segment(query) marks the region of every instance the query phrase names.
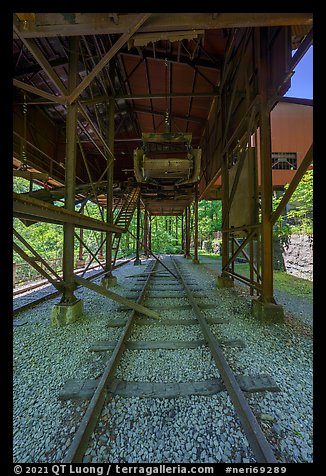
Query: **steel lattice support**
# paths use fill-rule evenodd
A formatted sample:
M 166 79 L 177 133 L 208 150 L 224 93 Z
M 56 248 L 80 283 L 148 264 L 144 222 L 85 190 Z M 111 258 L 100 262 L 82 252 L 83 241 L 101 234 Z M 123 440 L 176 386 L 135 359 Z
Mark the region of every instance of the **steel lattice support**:
M 65 208 L 73 212 L 75 208 L 75 191 L 76 169 L 76 152 L 77 144 L 76 140 L 77 132 L 77 104 L 73 103 L 67 106 L 66 135 L 66 151 L 65 174 Z M 74 294 L 75 285 L 74 276 L 74 225 L 71 223 L 65 223 L 63 227 L 64 231 L 63 258 L 63 277 L 65 285 L 61 303 L 70 304 L 76 301 Z M 72 91 L 77 87 L 78 71 L 78 55 L 79 37 L 73 37 L 69 39 L 69 71 L 68 90 Z
M 261 171 L 261 213 L 262 227 L 261 231 L 262 245 L 262 293 L 261 298 L 263 302 L 268 302 L 275 303 L 273 295 L 273 264 L 272 231 L 273 227 L 272 220 L 272 168 L 271 135 L 270 110 L 268 106 L 268 80 L 269 76 L 268 59 L 268 30 L 263 27 L 260 31 L 260 69 L 259 73 L 260 107 L 260 149 Z
M 110 164 L 107 169 L 107 223 L 112 225 L 113 221 L 113 183 L 114 163 L 108 155 L 107 159 Z M 108 121 L 108 145 L 113 154 L 114 152 L 114 139 L 115 127 L 114 121 L 115 105 L 115 101 L 113 100 L 109 102 Z M 109 272 L 107 276 L 109 279 L 112 275 L 112 233 L 108 232 L 106 235 L 106 260 L 105 269 Z
M 198 183 L 196 183 L 195 186 L 195 191 L 194 212 L 194 254 L 193 263 L 195 264 L 199 264 L 198 255 Z
M 140 199 L 140 192 L 138 197 L 137 204 L 137 215 L 136 234 L 136 257 L 134 263 L 134 265 L 138 265 L 141 264 L 140 255 L 140 220 L 141 216 Z
M 190 206 L 187 206 L 186 209 L 186 221 L 185 240 L 185 256 L 186 258 L 190 258 L 191 257 L 190 252 L 190 226 L 191 214 L 191 210 Z
M 148 252 L 149 244 L 149 214 L 147 210 L 145 208 L 144 215 L 144 252 L 145 256 L 149 257 L 149 250 Z

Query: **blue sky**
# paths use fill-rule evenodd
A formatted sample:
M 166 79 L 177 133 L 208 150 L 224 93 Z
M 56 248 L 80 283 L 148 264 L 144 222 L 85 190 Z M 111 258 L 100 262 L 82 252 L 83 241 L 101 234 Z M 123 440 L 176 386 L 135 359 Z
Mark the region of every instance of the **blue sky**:
M 291 79 L 291 87 L 285 95 L 285 96 L 296 97 L 300 98 L 313 99 L 313 46 L 311 46 L 305 55 L 298 64 L 295 70 L 295 72 Z

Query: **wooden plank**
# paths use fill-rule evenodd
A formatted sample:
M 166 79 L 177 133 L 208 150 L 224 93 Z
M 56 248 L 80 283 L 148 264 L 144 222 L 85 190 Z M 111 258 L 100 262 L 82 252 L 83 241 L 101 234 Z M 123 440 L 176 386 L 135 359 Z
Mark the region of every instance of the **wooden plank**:
M 88 288 L 108 298 L 127 306 L 132 309 L 136 310 L 138 312 L 146 315 L 153 318 L 158 319 L 162 318 L 158 313 L 139 304 L 104 288 L 100 286 L 90 282 L 85 279 L 75 276 L 75 282 Z

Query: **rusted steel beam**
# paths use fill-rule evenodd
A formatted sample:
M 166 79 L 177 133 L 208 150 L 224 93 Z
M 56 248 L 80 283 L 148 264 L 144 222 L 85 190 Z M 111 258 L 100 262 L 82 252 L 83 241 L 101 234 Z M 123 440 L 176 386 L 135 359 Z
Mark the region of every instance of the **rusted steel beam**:
M 14 31 L 25 46 L 30 52 L 51 80 L 61 95 L 64 96 L 67 94 L 67 90 L 61 80 L 48 61 L 45 57 L 40 49 L 32 39 L 28 39 L 21 36 L 19 31 L 16 25 L 14 23 L 13 28 Z
M 92 129 L 104 147 L 106 152 L 109 154 L 111 162 L 112 161 L 114 160 L 114 156 L 111 149 L 103 137 L 101 133 L 97 128 L 84 107 L 83 106 L 82 104 L 78 103 L 78 107 L 79 111 L 92 128 Z
M 27 249 L 32 252 L 34 256 L 33 260 L 35 261 L 35 259 L 36 259 L 54 275 L 58 281 L 61 281 L 61 278 L 56 272 L 36 251 L 17 231 L 18 230 L 13 229 L 13 233 L 16 238 L 20 240 Z
M 40 200 L 26 196 L 21 197 L 21 194 L 13 193 L 13 208 L 14 216 L 18 218 L 44 222 L 61 224 L 65 223 L 69 223 L 73 224 L 77 227 L 81 227 L 87 229 L 91 229 L 101 231 L 111 231 L 117 233 L 122 233 L 122 229 L 114 225 L 109 225 L 99 220 L 94 219 L 66 209 L 62 207 L 56 206 Z
M 268 104 L 268 92 L 270 72 L 268 66 L 268 32 L 267 28 L 261 28 L 259 33 L 260 43 L 260 52 L 258 74 L 259 80 L 260 102 L 260 151 L 261 173 L 261 218 L 262 226 L 261 230 L 262 244 L 262 298 L 264 302 L 276 303 L 273 296 L 273 261 L 272 238 L 272 158 L 270 110 Z
M 235 227 L 234 227 L 227 229 L 222 230 L 222 233 L 231 233 L 237 231 L 246 231 L 249 229 L 254 228 L 258 228 L 262 225 L 259 223 L 255 223 L 257 224 L 246 225 Z
M 290 70 L 296 69 L 295 68 L 305 54 L 313 43 L 313 30 L 311 27 L 311 29 L 296 51 L 291 60 L 290 65 Z
M 260 292 L 261 288 L 261 285 L 253 280 L 250 279 L 240 274 L 233 271 L 225 271 L 225 274 L 230 276 L 231 277 L 240 281 L 249 286 L 250 286 L 251 290 L 253 288 Z
M 191 217 L 190 216 L 191 212 L 190 210 L 190 206 L 187 206 L 186 208 L 186 212 L 185 216 L 186 220 L 185 227 L 185 257 L 190 257 L 190 221 Z
M 221 65 L 219 60 L 214 64 L 212 60 L 206 60 L 199 58 L 195 60 L 190 60 L 189 57 L 183 56 L 176 54 L 167 54 L 163 52 L 159 52 L 155 51 L 155 57 L 153 57 L 151 52 L 147 52 L 143 51 L 143 60 L 147 60 L 153 62 L 161 62 L 166 60 L 166 57 L 169 63 L 183 66 L 198 67 L 215 71 L 219 72 Z M 139 58 L 139 53 L 134 52 L 134 53 L 130 50 L 120 50 L 117 56 L 135 58 Z M 181 48 L 181 44 L 179 41 L 179 48 Z M 136 64 L 135 68 L 138 66 Z M 132 74 L 130 73 L 128 77 Z
M 152 32 L 202 29 L 241 28 L 245 27 L 303 25 L 311 25 L 313 20 L 313 13 L 220 13 L 215 17 L 210 13 L 154 13 L 149 20 L 138 28 L 139 32 Z M 123 34 L 134 25 L 138 17 L 138 13 L 130 13 L 119 15 L 119 23 L 114 23 L 109 15 L 105 18 L 103 13 L 73 13 L 74 20 L 66 19 L 62 13 L 35 13 L 35 20 L 20 21 L 14 13 L 14 21 L 22 36 L 33 38 L 40 37 L 85 35 L 100 34 Z
M 229 259 L 229 235 L 228 231 L 229 225 L 229 178 L 228 157 L 226 151 L 222 155 L 222 162 L 221 166 L 222 176 L 222 270 L 221 277 L 225 276 L 223 271 L 228 271 Z M 224 138 L 225 129 L 226 111 L 226 102 L 225 93 L 223 93 L 221 97 L 221 127 Z
M 77 104 L 69 104 L 67 107 L 66 130 L 65 167 L 65 176 L 64 203 L 65 209 L 75 213 L 76 164 L 77 144 L 76 140 L 77 136 Z M 62 296 L 61 303 L 71 303 L 75 301 L 74 290 L 74 224 L 70 222 L 63 223 L 63 279 L 65 284 L 64 291 Z M 69 38 L 69 56 L 68 79 L 68 92 L 73 91 L 77 84 L 78 68 L 79 37 Z
M 38 96 L 40 96 L 48 100 L 52 103 L 65 104 L 66 102 L 66 97 L 64 96 L 56 96 L 52 94 L 50 94 L 42 90 L 24 82 L 19 80 L 13 79 L 13 85 L 18 88 L 21 89 L 25 90 L 34 94 Z
M 139 94 L 141 93 L 133 94 L 118 94 L 114 96 L 104 95 L 95 97 L 92 99 L 82 99 L 78 102 L 87 105 L 99 103 L 104 103 L 108 101 L 112 98 L 116 100 L 121 99 L 129 100 L 146 99 L 159 99 L 172 98 L 195 97 L 214 97 L 219 96 L 218 88 L 216 86 L 213 91 L 207 92 L 185 92 L 171 93 L 167 92 L 157 93 L 150 93 Z
M 294 176 L 288 188 L 285 192 L 276 210 L 272 214 L 271 220 L 273 226 L 276 222 L 280 216 L 291 197 L 297 187 L 303 176 L 305 174 L 313 160 L 313 144 L 312 144 L 306 154 L 304 158 Z
M 98 254 L 102 247 L 106 239 L 105 236 L 101 241 L 100 239 L 100 244 L 94 254 L 91 255 L 91 258 L 89 262 L 84 270 L 82 274 L 82 278 L 86 273 L 88 269 L 89 269 L 91 264 L 94 260 L 97 254 Z M 106 272 L 105 269 L 104 271 Z
M 13 245 L 13 249 L 28 263 L 50 282 L 54 287 L 60 291 L 62 291 L 62 284 L 61 284 L 50 276 L 41 266 L 39 266 L 35 260 L 35 258 L 31 257 L 14 242 Z
M 222 263 L 222 274 L 224 270 L 227 271 L 229 266 L 235 259 L 238 255 L 243 249 L 251 238 L 255 235 L 256 231 L 254 230 L 247 236 L 239 247 L 231 257 L 227 260 L 225 264 Z
M 242 253 L 246 259 L 250 264 L 250 273 L 252 269 L 253 270 L 255 271 L 257 275 L 257 279 L 260 279 L 260 275 L 258 271 L 258 270 L 254 264 L 252 257 L 253 257 L 252 249 L 253 239 L 251 239 L 249 245 L 250 243 L 250 254 L 249 256 L 243 248 L 241 251 Z M 240 247 L 241 244 L 239 242 L 235 237 L 234 240 L 237 246 Z
M 257 282 L 259 279 L 259 275 L 257 267 L 255 267 L 254 262 L 254 252 L 253 239 L 251 239 L 249 245 L 249 253 L 250 279 L 250 295 L 253 295 L 254 293 L 254 285 L 253 287 L 254 279 L 254 268 L 256 268 Z
M 144 252 L 145 256 L 149 257 L 149 250 L 148 252 L 149 244 L 149 214 L 145 207 L 144 214 L 144 232 L 143 230 L 144 236 L 143 240 L 144 244 Z
M 114 165 L 114 161 L 108 158 L 107 177 L 107 224 L 109 225 L 113 224 L 113 187 Z M 114 118 L 115 110 L 115 101 L 111 100 L 109 103 L 108 114 L 108 147 L 114 157 L 114 146 L 115 124 Z M 106 258 L 105 269 L 109 272 L 108 277 L 111 277 L 112 273 L 112 233 L 108 232 L 106 234 Z
M 75 231 L 74 236 L 79 240 L 80 244 L 80 245 L 84 246 L 86 249 L 90 254 L 97 262 L 100 266 L 101 267 L 104 269 L 104 267 L 103 265 L 96 256 L 90 249 L 87 245 L 82 238 L 82 236 L 79 236 Z M 82 259 L 81 257 L 80 259 Z M 82 232 L 82 229 L 81 230 Z
M 137 212 L 136 231 L 136 261 L 139 261 L 140 251 L 140 221 L 141 217 L 140 198 L 140 194 L 139 192 L 137 203 Z
M 104 288 L 94 283 L 92 283 L 85 279 L 75 276 L 75 282 L 89 289 L 110 299 L 126 306 L 140 313 L 145 315 L 156 319 L 160 319 L 160 315 L 155 311 L 150 309 L 126 298 Z
M 195 192 L 194 211 L 194 256 L 194 260 L 193 260 L 195 264 L 199 263 L 198 256 L 198 181 L 195 185 Z
M 80 141 L 78 135 L 77 137 L 77 142 L 79 146 L 82 156 L 82 157 L 86 170 L 92 189 L 93 193 L 95 197 L 95 200 L 98 206 L 101 216 L 103 222 L 104 220 L 104 216 L 102 208 L 99 203 L 98 200 L 98 193 L 94 186 L 91 173 L 83 147 Z
M 105 66 L 120 49 L 129 39 L 151 15 L 150 13 L 141 14 L 136 16 L 135 20 L 116 42 L 113 46 L 103 57 L 97 64 L 93 69 L 69 95 L 67 99 L 69 104 L 75 101 L 79 96 L 91 82 L 101 71 Z

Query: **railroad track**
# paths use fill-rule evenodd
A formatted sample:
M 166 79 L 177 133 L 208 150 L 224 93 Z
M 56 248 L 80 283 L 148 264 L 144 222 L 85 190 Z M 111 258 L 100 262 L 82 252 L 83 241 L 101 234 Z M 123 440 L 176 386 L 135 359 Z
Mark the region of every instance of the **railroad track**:
M 222 351 L 221 344 L 241 346 L 239 342 L 222 342 L 216 338 L 209 326 L 223 321 L 219 318 L 208 319 L 204 311 L 211 306 L 203 299 L 206 290 L 198 289 L 197 283 L 182 268 L 182 259 L 171 258 L 165 260 L 165 266 L 150 260 L 142 274 L 133 276 L 142 287 L 136 287 L 136 282 L 130 290 L 131 294 L 138 297 L 137 302 L 159 311 L 161 317 L 160 321 L 137 314 L 134 310 L 128 311 L 127 317 L 110 324 L 121 328 L 120 336 L 116 342 L 107 341 L 97 342 L 90 350 L 96 352 L 112 352 L 101 377 L 92 381 L 81 382 L 69 380 L 60 393 L 60 399 L 89 398 L 88 406 L 64 458 L 64 463 L 101 462 L 112 461 L 110 446 L 114 439 L 121 444 L 120 462 L 129 462 L 123 459 L 128 445 L 120 434 L 115 438 L 110 419 L 114 417 L 117 404 L 125 408 L 116 423 L 122 427 L 125 423 L 129 434 L 137 434 L 137 415 L 132 415 L 132 407 L 136 413 L 139 402 L 146 400 L 159 412 L 167 401 L 169 406 L 168 420 L 177 417 L 175 409 L 183 405 L 188 406 L 193 396 L 219 395 L 214 400 L 214 405 L 223 406 L 225 398 L 230 398 L 257 463 L 277 463 L 275 456 L 245 397 L 244 391 L 277 390 L 273 382 L 266 377 L 249 379 L 233 373 Z M 168 371 L 161 375 L 160 364 L 167 366 Z M 159 438 L 159 433 L 153 427 L 153 438 Z M 176 328 L 183 329 L 180 336 L 176 338 Z M 91 455 L 95 452 L 98 458 L 93 461 Z M 206 379 L 195 378 L 206 373 Z M 166 266 L 172 271 L 173 275 L 168 273 Z M 186 360 L 191 354 L 191 364 Z M 144 419 L 149 419 L 147 410 Z M 154 411 L 152 423 L 156 421 Z M 190 375 L 190 366 L 194 373 Z M 181 459 L 175 462 L 185 462 Z

